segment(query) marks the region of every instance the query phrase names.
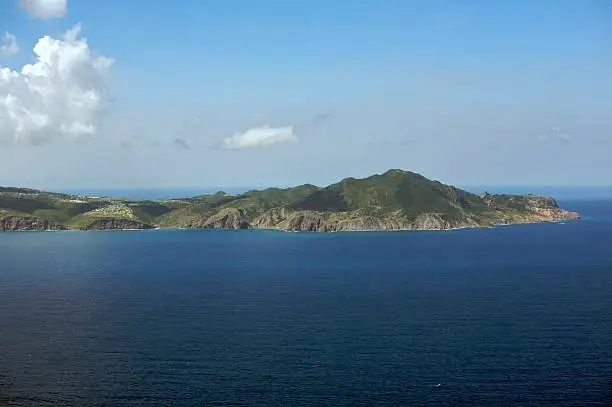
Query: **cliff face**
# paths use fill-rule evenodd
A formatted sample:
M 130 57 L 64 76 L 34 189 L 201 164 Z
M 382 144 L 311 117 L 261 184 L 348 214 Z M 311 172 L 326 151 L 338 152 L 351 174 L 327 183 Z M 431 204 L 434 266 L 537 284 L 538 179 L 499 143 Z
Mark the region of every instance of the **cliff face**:
M 389 211 L 382 208 L 335 212 L 327 211 L 302 211 L 284 207 L 273 208 L 254 215 L 242 208 L 229 208 L 195 222 L 190 222 L 186 227 L 199 228 L 246 229 L 266 229 L 309 232 L 322 231 L 328 232 L 339 231 L 376 231 L 399 230 L 444 230 L 458 228 L 490 227 L 499 224 L 532 223 L 579 219 L 579 214 L 561 209 L 552 198 L 535 196 L 513 196 L 503 197 L 490 195 L 484 196 L 480 202 L 483 206 L 480 213 L 461 211 L 451 216 L 445 213 L 427 212 L 410 217 L 402 210 Z
M 264 215 L 255 220 L 251 226 L 255 228 L 295 231 L 373 231 L 400 230 L 442 230 L 456 228 L 479 227 L 484 225 L 469 217 L 458 220 L 449 220 L 437 213 L 423 213 L 413 220 L 409 220 L 399 212 L 388 216 L 381 216 L 363 215 L 358 212 L 337 214 L 333 217 L 323 213 L 288 213 L 284 210 L 284 218 L 277 213 Z
M 490 207 L 478 216 L 466 211 L 458 216 L 449 217 L 444 214 L 433 212 L 422 213 L 411 219 L 407 217 L 403 211 L 370 213 L 362 210 L 331 213 L 311 211 L 295 211 L 285 208 L 276 208 L 268 211 L 247 223 L 249 228 L 274 229 L 293 231 L 374 231 L 397 230 L 444 230 L 458 228 L 471 228 L 492 226 L 498 224 L 533 223 L 580 219 L 580 214 L 560 209 L 553 198 L 549 197 L 528 196 L 520 198 L 519 206 L 522 210 L 512 210 L 493 202 L 487 203 Z
M 552 197 L 544 196 L 531 196 L 531 195 L 515 197 L 510 197 L 502 196 L 503 199 L 510 202 L 511 207 L 520 207 L 521 211 L 508 211 L 506 207 L 499 205 L 500 197 L 486 194 L 483 198 L 488 205 L 495 211 L 496 219 L 495 223 L 500 224 L 533 223 L 570 220 L 576 220 L 581 218 L 579 213 L 565 210 L 559 207 L 557 202 Z
M 528 209 L 534 213 L 534 218 L 541 219 L 544 221 L 549 220 L 567 220 L 580 219 L 580 213 L 569 211 L 561 209 L 553 197 L 547 197 L 527 196 L 528 205 Z
M 42 219 L 37 217 L 23 216 L 5 216 L 0 219 L 0 231 L 40 231 L 61 230 L 65 230 L 66 228 L 58 223 L 48 219 Z
M 577 220 L 581 218 L 580 213 L 563 210 L 558 208 L 531 208 L 532 213 L 526 214 L 517 214 L 509 217 L 505 217 L 501 223 L 506 224 L 529 223 L 535 223 L 548 222 L 572 220 Z
M 132 230 L 136 229 L 140 230 L 145 229 L 150 229 L 154 228 L 153 226 L 146 224 L 142 222 L 130 219 L 104 218 L 95 219 L 95 220 L 80 229 L 85 230 Z
M 233 208 L 221 211 L 207 218 L 196 221 L 189 222 L 185 227 L 212 229 L 247 229 L 251 227 L 248 217 L 244 209 L 238 209 Z

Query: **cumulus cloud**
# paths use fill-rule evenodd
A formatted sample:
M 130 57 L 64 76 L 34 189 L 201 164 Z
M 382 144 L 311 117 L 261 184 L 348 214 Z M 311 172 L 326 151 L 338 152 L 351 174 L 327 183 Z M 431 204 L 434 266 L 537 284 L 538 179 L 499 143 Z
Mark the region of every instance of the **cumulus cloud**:
M 296 143 L 298 138 L 292 126 L 280 127 L 271 127 L 267 124 L 266 126 L 251 128 L 241 133 L 237 133 L 222 140 L 221 148 L 226 149 L 246 149 L 267 147 L 278 144 L 291 143 Z
M 20 0 L 21 7 L 29 13 L 32 17 L 42 19 L 56 19 L 65 16 L 67 9 L 67 0 Z
M 11 56 L 19 52 L 19 48 L 15 36 L 7 31 L 4 35 L 0 40 L 0 58 L 6 58 Z
M 104 56 L 95 56 L 90 49 L 86 39 L 79 37 L 81 25 L 76 25 L 65 33 L 59 40 L 46 36 L 39 39 L 33 50 L 37 60 L 32 64 L 24 65 L 19 72 L 0 66 L 0 140 L 9 140 L 37 144 L 59 137 L 78 138 L 95 134 L 97 128 L 96 122 L 104 101 L 105 93 L 103 85 L 105 74 L 114 61 Z

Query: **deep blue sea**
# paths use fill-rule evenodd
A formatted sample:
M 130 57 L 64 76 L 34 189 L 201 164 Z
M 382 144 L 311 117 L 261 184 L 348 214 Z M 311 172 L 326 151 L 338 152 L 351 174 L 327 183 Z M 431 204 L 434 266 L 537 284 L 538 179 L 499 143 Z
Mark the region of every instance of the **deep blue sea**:
M 612 201 L 562 202 L 584 214 L 584 220 L 559 224 L 508 226 L 491 229 L 432 232 L 345 233 L 284 233 L 280 232 L 160 230 L 131 232 L 0 233 L 0 406 L 549 406 L 606 406 L 612 401 Z

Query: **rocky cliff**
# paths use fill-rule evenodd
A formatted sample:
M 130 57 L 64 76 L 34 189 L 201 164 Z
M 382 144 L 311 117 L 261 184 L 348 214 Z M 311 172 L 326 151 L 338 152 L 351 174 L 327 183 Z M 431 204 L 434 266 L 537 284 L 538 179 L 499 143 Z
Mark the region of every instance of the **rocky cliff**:
M 0 219 L 0 231 L 40 231 L 63 230 L 67 228 L 54 221 L 31 216 L 5 216 Z
M 94 220 L 90 223 L 80 228 L 83 230 L 134 230 L 151 229 L 155 227 L 136 220 L 130 219 L 104 218 L 99 218 Z

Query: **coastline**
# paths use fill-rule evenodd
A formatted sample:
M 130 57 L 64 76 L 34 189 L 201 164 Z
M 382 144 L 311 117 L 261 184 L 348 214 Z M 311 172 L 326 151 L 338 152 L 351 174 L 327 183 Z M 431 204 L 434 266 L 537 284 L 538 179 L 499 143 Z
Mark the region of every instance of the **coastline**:
M 580 218 L 580 214 L 560 208 L 552 196 L 492 194 L 486 193 L 478 195 L 427 178 L 414 172 L 392 169 L 386 172 L 359 179 L 350 177 L 325 187 L 305 184 L 290 188 L 272 188 L 248 191 L 238 195 L 229 195 L 221 192 L 189 198 L 154 201 L 76 196 L 19 188 L 0 188 L 0 231 L 61 231 L 66 230 L 123 231 L 175 229 L 243 229 L 291 232 L 327 232 L 440 231 L 477 228 L 489 228 L 501 225 L 550 222 Z
M 86 230 L 82 229 L 68 229 L 29 230 L 25 229 L 21 230 L 0 231 L 0 234 L 21 233 L 30 233 L 51 232 L 55 233 L 66 232 L 142 232 L 165 231 L 177 231 L 181 230 L 190 231 L 252 231 L 254 232 L 261 231 L 279 232 L 288 233 L 321 234 L 344 233 L 369 233 L 408 232 L 443 232 L 465 230 L 493 229 L 498 227 L 526 225 L 549 224 L 562 224 L 568 222 L 574 222 L 579 221 L 583 218 L 577 218 L 575 219 L 559 219 L 539 221 L 505 223 L 501 223 L 489 225 L 473 226 L 468 226 L 445 228 L 415 229 L 404 228 L 394 229 L 358 229 L 336 230 L 317 230 L 313 231 L 301 230 L 292 230 L 277 228 L 262 228 L 258 227 L 248 228 L 217 228 L 195 227 L 159 227 L 135 229 L 90 229 Z

